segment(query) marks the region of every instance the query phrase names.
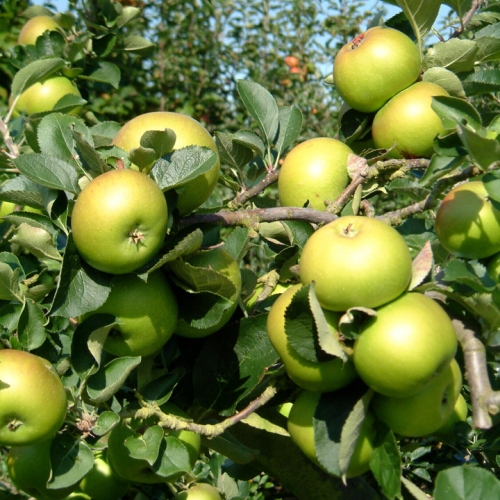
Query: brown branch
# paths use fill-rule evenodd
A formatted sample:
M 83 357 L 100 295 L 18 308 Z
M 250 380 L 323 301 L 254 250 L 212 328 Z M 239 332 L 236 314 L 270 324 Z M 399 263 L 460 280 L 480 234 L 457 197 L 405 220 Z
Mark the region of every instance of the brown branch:
M 451 38 L 456 38 L 464 33 L 473 16 L 474 16 L 481 6 L 486 0 L 473 0 L 470 8 L 461 20 L 461 25 L 460 29 L 456 29 L 454 33 L 451 36 Z
M 6 146 L 9 152 L 5 152 L 6 156 L 12 159 L 19 157 L 19 149 L 18 145 L 16 145 L 12 139 L 6 123 L 1 117 L 0 120 L 0 131 L 3 137 Z
M 493 391 L 487 370 L 486 349 L 482 342 L 477 338 L 472 330 L 466 329 L 460 321 L 453 320 L 453 324 L 463 351 L 466 371 L 466 375 L 470 390 L 473 415 L 473 426 L 480 429 L 488 429 L 492 427 L 492 420 L 491 415 L 496 415 L 500 410 L 500 392 Z
M 237 195 L 230 203 L 234 206 L 242 205 L 255 196 L 261 193 L 264 189 L 278 180 L 279 175 L 279 171 L 271 171 L 267 173 L 264 179 L 254 186 Z

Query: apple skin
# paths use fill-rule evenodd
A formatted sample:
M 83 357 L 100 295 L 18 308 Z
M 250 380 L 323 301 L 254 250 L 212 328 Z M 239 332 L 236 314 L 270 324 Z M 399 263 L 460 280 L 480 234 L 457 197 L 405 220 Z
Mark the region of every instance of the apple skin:
M 211 485 L 206 483 L 196 483 L 195 485 L 184 491 L 177 493 L 173 498 L 173 500 L 222 500 L 220 495 L 218 489 Z
M 272 345 L 279 354 L 289 378 L 298 386 L 309 391 L 322 392 L 327 392 L 342 388 L 358 377 L 351 359 L 344 363 L 339 357 L 327 361 L 315 362 L 305 359 L 290 347 L 285 331 L 285 312 L 293 297 L 303 285 L 299 284 L 291 287 L 287 290 L 273 303 L 267 318 L 267 332 Z M 339 332 L 336 330 L 340 315 L 328 311 L 324 311 L 328 323 L 334 336 L 338 338 Z
M 466 259 L 480 259 L 492 256 L 500 251 L 500 213 L 488 199 L 488 194 L 484 185 L 481 181 L 471 181 L 455 187 L 444 197 L 436 213 L 435 229 L 438 240 L 447 251 L 458 257 Z
M 392 97 L 415 82 L 421 72 L 421 61 L 419 51 L 416 45 L 408 36 L 397 30 L 387 27 L 378 26 L 369 29 L 358 36 L 340 49 L 334 61 L 333 74 L 335 87 L 344 101 L 353 108 L 359 111 L 370 113 L 378 110 Z
M 109 334 L 104 343 L 104 350 L 116 356 L 146 356 L 156 353 L 170 338 L 176 329 L 178 314 L 177 298 L 167 278 L 161 270 L 156 270 L 150 274 L 146 283 L 135 274 L 119 275 L 113 279 L 111 291 L 105 303 L 93 313 L 107 313 L 116 316 L 119 322 Z
M 148 262 L 160 249 L 164 241 L 168 220 L 167 204 L 163 193 L 157 184 L 145 174 L 131 169 L 120 169 L 109 171 L 98 176 L 87 185 L 78 196 L 71 215 L 71 223 L 74 242 L 79 253 L 85 261 L 98 270 L 113 274 L 123 274 L 132 272 Z
M 452 413 L 443 425 L 437 430 L 433 432 L 433 435 L 440 438 L 447 438 L 452 437 L 452 433 L 455 423 L 460 422 L 465 422 L 467 418 L 468 414 L 468 408 L 467 403 L 465 399 L 462 394 L 459 394 Z
M 321 394 L 317 392 L 302 391 L 294 402 L 289 415 L 287 423 L 287 428 L 292 440 L 302 451 L 308 458 L 322 468 L 316 456 L 313 419 Z M 370 460 L 373 449 L 373 441 L 375 437 L 375 419 L 372 413 L 368 412 L 363 423 L 346 475 L 349 478 L 358 476 L 368 471 L 370 467 Z
M 57 31 L 60 27 L 52 17 L 44 15 L 40 15 L 30 19 L 25 23 L 18 36 L 18 40 L 17 41 L 19 45 L 35 45 L 38 37 L 42 35 L 46 31 Z
M 350 308 L 359 306 L 373 308 L 380 306 L 394 299 L 407 289 L 412 275 L 412 260 L 410 251 L 403 237 L 391 226 L 377 219 L 363 216 L 344 216 L 322 227 L 313 233 L 305 244 L 300 260 L 300 280 L 305 286 L 315 280 L 317 298 L 323 308 L 334 311 L 344 311 Z
M 130 484 L 117 476 L 108 463 L 105 455 L 101 452 L 95 452 L 93 468 L 86 474 L 79 484 L 79 490 L 94 500 L 119 500 L 127 493 L 130 488 Z
M 440 86 L 430 82 L 417 82 L 396 95 L 379 110 L 375 116 L 372 126 L 372 137 L 376 148 L 389 149 L 396 146 L 388 152 L 388 158 L 430 158 L 434 152 L 433 142 L 437 135 L 444 134 L 445 130 L 440 118 L 431 108 L 432 96 L 449 96 L 448 92 Z
M 15 210 L 16 204 L 14 203 L 9 202 L 5 201 L 1 201 L 0 204 L 0 218 L 10 214 Z
M 374 391 L 393 398 L 409 398 L 426 388 L 436 375 L 447 369 L 457 350 L 457 336 L 447 312 L 434 300 L 420 293 L 409 292 L 378 309 L 375 317 L 369 319 L 361 328 L 361 333 L 354 343 L 354 364 L 361 379 Z
M 445 370 L 442 370 L 432 378 L 425 388 L 413 396 L 405 398 L 392 398 L 379 394 L 375 394 L 371 402 L 371 407 L 377 418 L 388 425 L 396 434 L 406 437 L 420 437 L 432 434 L 446 424 L 453 413 L 462 385 L 462 374 L 458 364 L 454 358 Z
M 9 476 L 12 482 L 18 489 L 23 491 L 31 497 L 39 499 L 52 499 L 57 500 L 64 499 L 78 487 L 77 482 L 73 486 L 55 490 L 46 488 L 51 475 L 50 450 L 52 438 L 50 438 L 35 444 L 27 446 L 17 446 L 11 447 L 8 453 L 6 463 Z
M 195 254 L 184 258 L 184 261 L 194 267 L 209 268 L 220 273 L 225 276 L 232 282 L 235 287 L 235 292 L 229 299 L 233 304 L 222 313 L 220 321 L 216 324 L 210 327 L 204 328 L 196 328 L 190 325 L 182 316 L 182 306 L 180 312 L 177 328 L 175 333 L 179 336 L 193 338 L 200 338 L 208 336 L 221 329 L 231 318 L 238 306 L 242 285 L 241 272 L 237 262 L 228 251 L 221 247 L 216 247 L 209 250 L 200 251 Z M 189 294 L 190 308 L 196 308 L 196 299 L 201 300 L 194 294 Z M 176 263 L 175 261 L 170 264 L 170 269 L 176 274 Z
M 61 427 L 65 419 L 67 407 L 67 399 L 65 390 L 61 380 L 49 362 L 45 359 L 25 351 L 9 349 L 1 349 L 0 356 L 0 445 L 7 446 L 27 446 L 47 439 L 55 434 Z
M 317 210 L 326 211 L 326 202 L 335 200 L 348 184 L 347 164 L 348 156 L 354 153 L 350 147 L 338 140 L 326 137 L 318 137 L 306 141 L 294 147 L 288 154 L 283 162 L 278 180 L 278 191 L 280 204 L 284 206 L 303 207 L 308 200 L 311 207 Z
M 189 116 L 180 113 L 168 112 L 150 112 L 138 116 L 129 121 L 122 127 L 113 140 L 113 144 L 121 148 L 128 153 L 133 149 L 140 147 L 140 140 L 145 131 L 171 129 L 176 133 L 176 140 L 173 150 L 177 150 L 191 145 L 207 147 L 218 153 L 217 148 L 213 139 L 207 130 L 197 121 Z M 181 215 L 192 212 L 207 200 L 217 184 L 220 171 L 220 160 L 207 172 L 185 184 L 183 191 L 179 195 L 177 202 L 177 207 Z
M 79 90 L 73 82 L 64 76 L 51 76 L 42 82 L 38 82 L 32 85 L 21 94 L 17 102 L 13 111 L 13 117 L 19 117 L 23 112 L 29 115 L 36 113 L 51 111 L 62 97 L 68 94 L 72 94 L 81 97 Z M 81 113 L 81 107 L 77 107 L 67 114 L 75 115 Z

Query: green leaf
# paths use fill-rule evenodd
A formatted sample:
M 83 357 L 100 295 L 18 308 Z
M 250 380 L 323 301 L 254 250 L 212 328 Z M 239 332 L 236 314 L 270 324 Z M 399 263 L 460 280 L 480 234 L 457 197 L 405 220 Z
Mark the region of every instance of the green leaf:
M 25 275 L 19 262 L 16 257 L 15 259 L 17 263 L 13 265 L 13 263 L 5 262 L 4 258 L 10 255 L 14 257 L 13 254 L 7 254 L 5 251 L 0 254 L 1 259 L 0 260 L 0 300 L 15 300 L 19 302 L 23 302 L 23 298 L 20 289 L 20 284 L 21 276 Z
M 145 460 L 152 466 L 158 458 L 161 444 L 162 444 L 164 433 L 163 429 L 159 425 L 154 425 L 147 428 L 143 434 L 135 434 L 128 437 L 125 441 L 125 445 L 130 452 L 130 457 L 139 460 Z
M 495 33 L 491 32 L 490 26 L 487 27 L 477 32 L 475 38 L 475 42 L 478 47 L 477 61 L 494 61 L 500 59 L 500 39 L 498 35 L 499 22 L 494 25 L 495 29 Z M 496 36 L 486 36 L 487 33 L 491 33 Z M 483 32 L 481 37 L 479 35 Z
M 439 67 L 446 68 L 455 73 L 472 71 L 475 65 L 476 57 L 479 47 L 477 43 L 471 40 L 462 40 L 453 38 L 445 42 L 438 42 L 428 51 L 423 61 L 424 70 L 434 67 Z
M 132 35 L 124 38 L 124 47 L 125 51 L 130 52 L 137 52 L 148 51 L 154 48 L 156 45 L 145 38 L 141 36 L 136 35 Z
M 488 274 L 485 266 L 476 261 L 469 261 L 452 258 L 446 265 L 443 270 L 443 281 L 451 283 L 459 283 L 464 284 L 476 291 L 479 292 L 491 291 L 495 286 L 495 282 Z
M 104 61 L 100 61 L 97 68 L 92 71 L 89 75 L 80 75 L 81 80 L 82 79 L 109 84 L 118 90 L 120 84 L 121 74 L 120 69 L 115 64 Z
M 58 261 L 62 261 L 63 259 L 56 247 L 53 236 L 43 228 L 35 227 L 27 223 L 23 223 L 18 226 L 14 235 L 11 240 L 12 242 L 17 244 L 37 257 L 41 259 L 49 259 Z
M 238 169 L 243 167 L 249 163 L 253 159 L 254 155 L 253 149 L 244 144 L 241 143 L 234 140 L 234 136 L 228 133 L 216 132 L 215 139 L 216 145 L 220 155 L 220 159 L 222 163 Z
M 441 119 L 446 128 L 450 129 L 455 128 L 456 124 L 468 125 L 475 129 L 479 129 L 481 126 L 481 117 L 477 110 L 471 105 L 462 99 L 454 97 L 439 96 L 432 99 L 432 108 Z
M 25 176 L 41 185 L 52 189 L 68 191 L 72 193 L 77 193 L 81 191 L 78 182 L 78 175 L 73 166 L 57 158 L 46 155 L 36 153 L 22 155 L 14 160 L 15 167 Z
M 140 7 L 127 6 L 123 8 L 122 12 L 118 18 L 117 21 L 117 27 L 121 28 L 125 25 L 132 20 L 136 18 L 140 15 L 141 11 Z
M 12 202 L 21 206 L 27 205 L 36 208 L 44 208 L 45 204 L 53 202 L 57 196 L 57 191 L 51 190 L 33 181 L 22 175 L 18 175 L 1 186 L 0 195 L 0 199 L 3 200 Z
M 141 170 L 145 170 L 149 168 L 155 161 L 158 158 L 154 149 L 141 147 L 131 149 L 128 155 L 129 156 L 129 160 Z
M 3 220 L 17 226 L 25 223 L 32 226 L 36 228 L 42 229 L 49 233 L 53 238 L 57 238 L 58 232 L 54 227 L 50 218 L 44 215 L 30 212 L 17 211 L 3 217 Z
M 491 500 L 496 498 L 500 498 L 500 482 L 492 472 L 478 467 L 470 466 L 458 466 L 449 468 L 440 472 L 437 477 L 434 492 L 434 500 L 448 500 L 452 498 L 455 500 Z
M 370 460 L 370 468 L 373 473 L 385 496 L 389 498 L 401 497 L 401 478 L 402 466 L 399 448 L 394 435 L 392 431 L 384 424 L 379 423 L 377 432 L 374 442 L 374 448 Z
M 120 422 L 120 416 L 116 413 L 112 411 L 103 411 L 98 417 L 92 430 L 92 433 L 97 436 L 102 436 L 106 434 L 114 427 Z
M 206 408 L 211 408 L 226 415 L 231 415 L 238 402 L 247 396 L 260 382 L 268 367 L 279 359 L 269 340 L 266 328 L 267 315 L 258 315 L 241 319 L 238 326 L 221 330 L 207 338 L 193 368 L 193 380 L 196 400 Z
M 417 500 L 429 500 L 429 497 L 420 488 L 410 481 L 403 476 L 401 476 L 401 482 L 405 487 L 410 494 Z
M 450 70 L 438 67 L 434 67 L 427 70 L 422 76 L 422 80 L 426 82 L 430 82 L 438 85 L 445 89 L 451 96 L 459 98 L 465 98 L 466 96 L 460 79 Z
M 68 318 L 78 317 L 84 314 L 95 310 L 105 303 L 111 288 L 111 277 L 94 269 L 81 261 L 73 241 L 72 234 L 69 235 L 63 259 L 61 271 L 55 295 L 51 307 L 50 314 L 53 316 L 60 316 Z
M 85 441 L 67 434 L 57 434 L 54 438 L 51 444 L 50 457 L 52 468 L 52 476 L 47 485 L 48 490 L 56 490 L 69 487 L 75 485 L 91 470 L 94 460 L 94 456 L 91 450 Z
M 97 404 L 107 401 L 110 398 L 120 389 L 133 369 L 139 365 L 141 361 L 141 357 L 120 357 L 112 360 L 106 365 L 88 379 L 87 392 L 92 401 Z
M 152 271 L 165 265 L 166 263 L 175 261 L 184 255 L 192 254 L 201 248 L 203 241 L 203 232 L 198 228 L 182 238 L 179 242 L 175 244 L 174 248 L 170 250 L 164 255 L 158 261 L 151 270 Z
M 153 178 L 163 191 L 179 187 L 201 175 L 209 171 L 219 161 L 218 154 L 213 151 L 209 148 L 197 146 L 189 146 L 177 150 L 164 156 L 157 161 L 151 171 Z
M 35 83 L 49 76 L 66 65 L 66 63 L 62 58 L 54 58 L 40 59 L 29 64 L 17 72 L 13 79 L 11 87 L 11 92 L 14 98 L 22 94 L 22 92 Z
M 279 108 L 279 125 L 278 134 L 275 145 L 278 152 L 278 156 L 298 139 L 302 126 L 302 113 L 297 107 L 293 106 Z
M 279 124 L 279 112 L 277 103 L 273 96 L 263 87 L 255 82 L 240 79 L 237 83 L 237 89 L 241 99 L 251 116 L 256 120 L 265 140 L 267 148 L 274 142 Z
M 160 455 L 158 459 L 152 467 L 152 468 L 160 477 L 168 478 L 172 476 L 176 476 L 180 473 L 186 473 L 192 470 L 188 452 L 186 446 L 177 438 L 173 436 L 166 436 L 163 441 L 164 446 L 160 450 Z
M 248 251 L 248 246 L 250 239 L 250 232 L 248 228 L 242 227 L 235 227 L 231 232 L 224 242 L 224 247 L 238 263 L 241 262 L 244 257 Z
M 464 126 L 458 125 L 457 129 L 459 137 L 466 148 L 473 162 L 484 170 L 486 170 L 490 167 L 497 166 L 500 159 L 500 143 L 493 139 L 487 139 Z
M 141 147 L 153 149 L 157 155 L 155 159 L 159 158 L 172 151 L 176 141 L 176 133 L 171 129 L 166 129 L 164 130 L 151 130 L 144 133 L 140 140 Z
M 423 47 L 424 39 L 433 26 L 434 23 L 438 16 L 441 2 L 434 0 L 396 0 L 397 5 L 402 9 L 406 17 L 410 23 L 416 36 L 421 54 L 423 51 Z
M 262 158 L 264 158 L 266 150 L 266 146 L 260 136 L 253 132 L 249 130 L 240 130 L 233 135 L 233 139 L 236 143 L 247 147 L 251 149 L 254 153 Z
M 94 147 L 93 143 L 93 137 L 90 136 L 91 141 L 89 141 L 89 137 L 85 137 L 82 133 L 76 130 L 72 130 L 72 134 L 75 144 L 74 146 L 79 155 L 84 167 L 97 173 L 101 174 L 108 170 L 108 167 Z
M 19 340 L 22 346 L 29 351 L 33 350 L 41 346 L 44 342 L 46 338 L 46 332 L 45 328 L 46 320 L 42 308 L 31 299 L 27 299 L 24 303 L 24 306 L 19 320 L 18 329 L 18 334 Z
M 410 284 L 408 290 L 410 291 L 422 284 L 425 279 L 432 271 L 434 262 L 431 244 L 430 241 L 427 241 L 418 254 L 413 260 L 412 265 L 412 275 Z
M 464 161 L 464 157 L 450 157 L 444 156 L 440 155 L 433 155 L 429 165 L 424 174 L 418 181 L 420 186 L 432 186 L 438 179 L 451 172 L 457 169 Z
M 487 69 L 483 70 L 478 70 L 462 80 L 462 84 L 468 97 L 472 96 L 498 92 L 500 89 L 500 70 L 494 69 Z

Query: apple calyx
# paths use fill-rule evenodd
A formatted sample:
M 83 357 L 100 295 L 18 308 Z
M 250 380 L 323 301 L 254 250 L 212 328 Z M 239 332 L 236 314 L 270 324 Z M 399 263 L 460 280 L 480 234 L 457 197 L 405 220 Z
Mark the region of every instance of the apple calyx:
M 144 233 L 143 233 L 137 228 L 138 229 L 134 229 L 129 235 L 134 244 L 138 246 L 145 237 Z
M 353 238 L 358 232 L 359 231 L 355 228 L 353 223 L 349 223 L 346 227 L 341 229 L 341 235 L 346 237 Z
M 19 427 L 23 425 L 23 422 L 14 417 L 13 420 L 10 421 L 7 426 L 9 431 L 13 431 L 12 432 L 16 431 Z

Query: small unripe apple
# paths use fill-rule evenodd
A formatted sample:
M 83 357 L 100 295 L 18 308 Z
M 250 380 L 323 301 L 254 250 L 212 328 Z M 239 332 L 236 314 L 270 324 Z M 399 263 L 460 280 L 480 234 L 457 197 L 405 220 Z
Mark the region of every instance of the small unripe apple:
M 420 74 L 421 66 L 420 53 L 415 43 L 401 31 L 387 27 L 376 26 L 359 35 L 339 50 L 334 62 L 333 74 L 335 87 L 342 98 L 354 109 L 367 113 L 377 111 L 392 97 L 415 82 Z
M 372 136 L 376 148 L 391 149 L 387 156 L 391 158 L 430 158 L 434 151 L 434 139 L 445 131 L 444 127 L 440 118 L 432 109 L 432 96 L 449 96 L 448 92 L 438 85 L 430 82 L 417 82 L 396 95 L 379 110 L 375 116 L 372 126 Z
M 32 18 L 25 23 L 18 36 L 18 44 L 23 45 L 34 45 L 38 37 L 42 35 L 46 31 L 55 31 L 59 29 L 59 26 L 51 16 L 41 15 Z

